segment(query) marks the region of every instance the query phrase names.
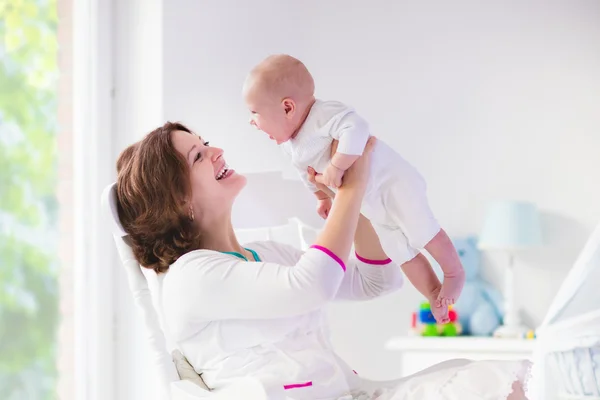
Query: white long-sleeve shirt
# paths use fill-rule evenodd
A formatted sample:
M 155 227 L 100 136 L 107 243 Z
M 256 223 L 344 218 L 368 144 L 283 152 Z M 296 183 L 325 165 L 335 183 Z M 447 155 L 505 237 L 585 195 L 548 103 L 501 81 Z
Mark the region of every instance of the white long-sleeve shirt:
M 246 246 L 259 254 L 261 262 L 248 262 L 231 255 L 207 250 L 200 250 L 187 253 L 171 266 L 163 281 L 162 296 L 167 335 L 180 349 L 210 387 L 220 387 L 242 376 L 254 376 L 274 391 L 284 391 L 286 396 L 295 399 L 335 399 L 356 389 L 359 381 L 352 369 L 333 352 L 323 314 L 324 305 L 335 299 L 352 300 L 368 299 L 394 291 L 402 285 L 402 276 L 399 266 L 390 260 L 374 261 L 353 259 L 347 267 L 334 255 L 325 248 L 312 248 L 304 252 L 287 245 L 270 242 L 256 242 Z
M 379 234 L 391 233 L 397 243 L 396 248 L 385 249 L 390 254 L 394 249 L 395 261 L 401 264 L 413 258 L 441 229 L 428 203 L 425 180 L 415 168 L 382 140 L 377 140 L 371 157 L 372 161 L 367 189 L 363 201 L 361 212 L 373 223 Z M 361 155 L 370 135 L 368 123 L 350 107 L 340 102 L 316 100 L 300 130 L 296 136 L 280 145 L 290 159 L 304 184 L 313 192 L 317 191 L 316 187 L 308 181 L 307 167 L 311 166 L 318 172 L 322 173 L 331 161 L 330 152 L 333 140 L 339 140 L 337 152 L 352 155 Z

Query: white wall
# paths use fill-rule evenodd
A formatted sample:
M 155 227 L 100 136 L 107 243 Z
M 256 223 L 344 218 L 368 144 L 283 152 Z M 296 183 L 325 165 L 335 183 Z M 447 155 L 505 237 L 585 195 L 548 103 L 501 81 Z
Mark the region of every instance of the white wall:
M 519 258 L 517 292 L 526 317 L 533 324 L 539 323 L 553 294 L 594 224 L 600 220 L 599 200 L 600 149 L 600 3 L 591 1 L 551 2 L 459 2 L 325 1 L 310 0 L 301 3 L 281 0 L 223 1 L 171 0 L 163 4 L 163 58 L 153 60 L 162 66 L 163 117 L 187 123 L 213 142 L 225 148 L 228 163 L 242 173 L 281 170 L 286 164 L 270 140 L 247 126 L 247 115 L 239 91 L 248 68 L 270 53 L 286 52 L 303 59 L 316 78 L 318 97 L 339 100 L 352 104 L 369 120 L 374 134 L 388 142 L 419 168 L 428 181 L 431 204 L 446 230 L 453 235 L 478 233 L 485 203 L 498 197 L 534 200 L 544 212 L 548 246 L 544 251 Z M 421 297 L 408 284 L 403 292 L 370 303 L 338 306 L 331 310 L 334 339 L 339 351 L 363 375 L 385 379 L 397 376 L 397 356 L 382 350 L 386 338 L 406 332 L 410 313 Z M 501 276 L 502 258 L 486 257 L 486 276 L 496 283 Z
M 282 163 L 278 149 L 263 135 L 258 134 L 247 122 L 250 115 L 242 100 L 241 91 L 244 79 L 250 68 L 268 54 L 280 52 L 291 52 L 301 57 L 307 57 L 310 43 L 305 40 L 307 33 L 303 28 L 309 24 L 311 14 L 309 8 L 301 7 L 291 1 L 269 0 L 247 1 L 213 0 L 209 1 L 173 0 L 164 4 L 164 112 L 167 119 L 183 121 L 211 140 L 211 144 L 226 147 L 226 157 L 231 166 L 239 171 L 250 172 L 260 172 L 278 170 Z
M 305 60 L 315 76 L 319 97 L 341 99 L 356 106 L 370 121 L 373 133 L 386 140 L 420 169 L 428 181 L 431 204 L 442 224 L 452 235 L 478 233 L 485 203 L 496 198 L 515 198 L 535 201 L 545 213 L 546 235 L 550 242 L 545 254 L 536 253 L 518 259 L 518 301 L 532 323 L 539 323 L 562 278 L 594 224 L 600 220 L 600 157 L 600 23 L 600 3 L 595 2 L 491 2 L 395 2 L 382 1 L 347 1 L 344 8 L 337 2 L 311 2 L 316 12 L 308 36 L 314 45 Z M 355 364 L 359 372 L 375 376 L 394 373 L 387 367 L 396 363 L 395 357 L 382 351 L 382 344 L 388 336 L 405 332 L 409 322 L 408 311 L 420 297 L 411 289 L 375 303 L 336 309 L 332 316 L 335 337 L 342 353 Z M 496 283 L 500 277 L 503 259 L 488 257 L 486 274 Z M 368 351 L 360 344 L 366 337 L 373 340 Z

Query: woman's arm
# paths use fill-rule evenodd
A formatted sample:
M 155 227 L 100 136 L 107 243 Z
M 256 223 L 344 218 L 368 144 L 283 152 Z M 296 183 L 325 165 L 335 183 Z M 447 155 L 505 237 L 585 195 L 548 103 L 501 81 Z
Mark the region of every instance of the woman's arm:
M 344 176 L 343 185 L 339 189 L 330 211 L 324 227 L 314 243 L 316 247 L 327 250 L 341 259 L 344 263 L 347 261 L 358 222 L 359 215 L 363 197 L 367 182 L 370 162 L 370 154 L 375 143 L 376 138 L 372 138 L 368 141 L 363 155 L 348 170 Z
M 403 283 L 403 277 L 400 267 L 390 259 L 382 248 L 378 235 L 369 220 L 365 216 L 360 215 L 354 241 L 356 257 L 350 261 L 348 267 L 336 296 L 337 300 L 367 300 L 387 294 L 400 288 Z
M 343 278 L 350 249 L 358 221 L 358 217 L 368 175 L 370 153 L 374 143 L 372 139 L 363 156 L 349 169 L 345 177 L 345 187 L 339 191 L 324 228 L 311 248 L 301 256 L 295 265 L 283 265 L 265 262 L 245 262 L 219 253 L 208 251 L 191 252 L 181 257 L 169 272 L 170 277 L 171 299 L 177 305 L 170 307 L 176 312 L 183 313 L 183 318 L 210 319 L 255 319 L 287 317 L 305 313 L 316 309 L 333 299 Z
M 318 309 L 335 297 L 345 272 L 345 264 L 336 256 L 319 248 L 310 248 L 294 264 L 284 265 L 272 262 L 249 262 L 240 260 L 232 256 L 212 251 L 204 250 L 189 253 L 179 259 L 170 269 L 166 277 L 163 295 L 166 310 L 177 320 L 265 319 L 289 317 L 306 313 Z
M 363 300 L 383 295 L 402 287 L 403 279 L 400 267 L 389 258 L 382 247 L 378 236 L 370 221 L 360 214 L 354 239 L 356 257 L 351 260 L 335 299 L 350 300 Z M 329 197 L 334 198 L 336 194 L 327 187 L 317 182 L 317 174 L 312 168 L 308 172 L 308 180 Z M 332 152 L 336 152 L 337 142 L 332 145 Z
M 390 260 L 382 247 L 378 236 L 370 221 L 360 213 L 357 229 L 355 233 L 354 243 L 356 254 L 363 258 L 373 260 Z

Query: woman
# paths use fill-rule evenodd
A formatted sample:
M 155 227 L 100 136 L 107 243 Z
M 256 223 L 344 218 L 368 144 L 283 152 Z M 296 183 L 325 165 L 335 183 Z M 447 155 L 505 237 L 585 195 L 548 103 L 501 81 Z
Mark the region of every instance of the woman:
M 231 210 L 235 199 L 246 183 L 245 178 L 226 166 L 222 150 L 211 146 L 181 124 L 167 123 L 121 154 L 118 163 L 118 199 L 120 219 L 130 238 L 134 253 L 140 264 L 164 274 L 162 293 L 167 336 L 174 342 L 210 387 L 221 387 L 240 377 L 252 376 L 262 381 L 273 397 L 287 397 L 293 399 L 332 399 L 382 395 L 380 399 L 458 398 L 465 399 L 466 389 L 474 392 L 473 398 L 506 399 L 513 387 L 518 390 L 509 398 L 520 399 L 520 375 L 525 367 L 520 363 L 463 363 L 459 366 L 441 367 L 412 378 L 389 384 L 390 389 L 366 394 L 361 386 L 361 380 L 332 349 L 322 311 L 328 302 L 340 299 L 363 300 L 383 295 L 399 288 L 402 283 L 401 269 L 386 256 L 369 221 L 360 215 L 360 207 L 366 184 L 370 153 L 375 139 L 371 139 L 363 156 L 348 170 L 323 229 L 312 247 L 304 253 L 292 247 L 272 242 L 256 242 L 243 247 L 237 242 L 231 223 Z M 353 242 L 357 258 L 348 257 Z M 478 387 L 471 382 L 474 377 L 482 384 Z M 484 385 L 486 376 L 493 379 Z

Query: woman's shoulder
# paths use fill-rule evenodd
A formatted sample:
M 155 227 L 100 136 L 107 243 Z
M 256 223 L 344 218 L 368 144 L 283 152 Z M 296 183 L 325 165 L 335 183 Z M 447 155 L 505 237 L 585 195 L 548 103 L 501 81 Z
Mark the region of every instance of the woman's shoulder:
M 303 251 L 293 246 L 283 243 L 275 241 L 254 241 L 244 244 L 244 247 L 256 251 L 262 261 L 266 262 L 285 263 L 292 261 L 295 263 L 303 253 Z M 233 263 L 240 260 L 230 255 L 213 250 L 199 249 L 188 252 L 180 257 L 171 265 L 170 270 L 183 270 L 190 266 L 205 266 L 209 267 L 216 264 L 229 263 Z
M 256 251 L 261 259 L 261 261 L 278 263 L 283 264 L 296 263 L 303 253 L 302 249 L 283 243 L 269 240 L 267 241 L 256 241 L 244 244 L 244 247 Z
M 204 249 L 199 249 L 197 250 L 193 250 L 182 255 L 169 267 L 169 273 L 166 275 L 171 275 L 171 276 L 191 270 L 198 270 L 204 267 L 209 267 L 220 264 L 231 262 L 235 262 L 235 259 L 228 255 L 217 251 Z

